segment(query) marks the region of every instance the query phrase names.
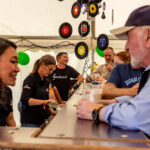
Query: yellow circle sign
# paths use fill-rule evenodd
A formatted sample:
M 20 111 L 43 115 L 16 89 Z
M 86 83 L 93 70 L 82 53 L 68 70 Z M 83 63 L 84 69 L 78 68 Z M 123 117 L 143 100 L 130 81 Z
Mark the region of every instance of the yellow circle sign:
M 81 45 L 81 46 L 78 47 L 78 54 L 80 55 L 84 55 L 85 53 L 85 47 Z
M 91 4 L 89 9 L 90 11 L 90 13 L 95 13 L 96 12 L 96 8 L 94 4 Z
M 78 45 L 75 46 L 75 55 L 78 57 L 76 58 L 83 59 L 88 56 L 88 47 L 86 43 L 84 42 L 80 42 L 76 44 Z

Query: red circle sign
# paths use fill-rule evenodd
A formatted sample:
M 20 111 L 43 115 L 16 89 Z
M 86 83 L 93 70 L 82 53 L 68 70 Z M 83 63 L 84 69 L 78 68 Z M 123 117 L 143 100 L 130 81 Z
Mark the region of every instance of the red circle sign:
M 64 35 L 68 35 L 69 33 L 69 27 L 67 26 L 63 26 L 62 29 L 62 34 Z

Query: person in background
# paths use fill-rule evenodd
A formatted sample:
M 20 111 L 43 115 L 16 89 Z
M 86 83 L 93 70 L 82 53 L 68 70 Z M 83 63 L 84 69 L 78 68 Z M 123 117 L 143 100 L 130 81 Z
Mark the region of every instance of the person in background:
M 18 67 L 18 56 L 16 50 L 17 46 L 12 42 L 8 40 L 1 38 L 0 39 L 0 126 L 16 126 L 16 124 L 13 116 L 12 101 L 12 94 L 11 89 L 7 87 L 8 85 L 13 86 L 14 86 L 16 81 L 16 77 L 19 71 L 20 71 Z
M 114 57 L 114 68 L 117 64 L 128 63 L 130 62 L 130 58 L 129 54 L 125 51 L 122 51 L 117 53 L 116 53 Z
M 94 76 L 95 78 L 94 74 L 98 74 L 101 76 L 99 77 L 101 82 L 103 82 L 103 79 L 106 80 L 108 79 L 111 72 L 113 68 L 114 64 L 114 55 L 115 57 L 114 51 L 112 47 L 108 47 L 108 48 L 104 50 L 104 52 L 105 64 L 101 65 L 90 75 L 93 80 L 95 80 Z M 91 81 L 89 77 L 88 78 L 87 76 L 86 81 L 89 82 Z
M 131 130 L 140 130 L 150 137 L 150 119 L 149 115 L 150 109 L 150 91 L 149 93 L 150 85 L 150 30 L 150 5 L 146 5 L 136 9 L 130 14 L 124 27 L 122 27 L 112 30 L 111 33 L 115 35 L 121 39 L 128 39 L 125 46 L 125 50 L 130 54 L 131 60 L 131 65 L 145 68 L 144 72 L 143 72 L 137 95 L 134 97 L 128 97 L 122 101 L 121 97 L 118 97 L 116 103 L 105 106 L 99 104 L 95 104 L 84 100 L 80 100 L 77 105 L 77 114 L 78 118 L 93 120 L 101 122 L 106 122 L 112 126 L 117 127 L 124 129 Z
M 76 79 L 77 77 L 77 81 L 73 87 L 70 91 L 71 94 L 73 94 L 75 90 L 80 84 L 84 79 L 82 75 L 77 72 L 74 68 L 66 64 L 68 64 L 69 57 L 68 59 L 68 54 L 65 52 L 61 52 L 57 54 L 56 59 L 57 59 L 57 63 L 56 70 L 52 73 L 52 77 L 53 81 L 52 82 L 53 86 L 55 86 L 58 90 L 59 93 L 62 100 L 64 101 L 68 100 L 69 96 L 70 79 L 72 78 Z
M 112 71 L 109 78 L 105 84 L 103 88 L 102 97 L 105 99 L 109 99 L 114 98 L 120 96 L 128 95 L 129 96 L 134 96 L 137 94 L 139 86 L 139 81 L 140 83 L 142 73 L 140 67 L 135 66 L 130 64 L 130 57 L 128 53 L 124 51 L 121 52 L 116 54 L 116 55 L 114 58 L 114 64 L 117 64 Z
M 20 100 L 22 104 L 21 117 L 21 126 L 25 127 L 38 127 L 44 123 L 46 121 L 45 120 L 49 118 L 51 114 L 51 110 L 49 108 L 48 104 L 50 103 L 57 104 L 54 95 L 49 95 L 49 84 L 46 79 L 46 78 L 55 68 L 56 62 L 54 57 L 48 54 L 43 56 L 35 62 L 32 72 L 26 77 L 23 83 L 23 88 Z

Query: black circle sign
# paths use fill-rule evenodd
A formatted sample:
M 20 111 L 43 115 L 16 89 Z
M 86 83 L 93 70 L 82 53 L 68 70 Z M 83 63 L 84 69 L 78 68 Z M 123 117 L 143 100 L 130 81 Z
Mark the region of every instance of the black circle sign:
M 78 31 L 80 35 L 80 36 L 85 37 L 87 36 L 90 30 L 90 27 L 87 21 L 83 21 L 79 24 Z
M 66 38 L 65 39 L 70 37 L 72 33 L 72 26 L 68 23 L 66 22 L 62 24 L 61 25 L 59 29 L 59 33 L 62 38 Z
M 99 3 L 103 0 L 96 0 L 96 3 Z
M 83 42 L 79 42 L 76 46 L 75 49 L 75 53 L 76 57 L 80 59 L 84 59 L 88 54 L 88 48 L 87 44 Z
M 71 12 L 72 16 L 75 18 L 79 17 L 81 11 L 80 4 L 77 2 L 75 2 L 72 7 Z
M 100 34 L 97 40 L 97 45 L 100 50 L 104 50 L 108 47 L 109 41 L 108 37 L 106 37 L 108 36 L 104 34 Z
M 77 0 L 78 2 L 84 4 L 88 3 L 88 0 Z
M 98 6 L 96 2 L 92 1 L 91 0 L 88 4 L 89 14 L 89 16 L 94 17 L 98 14 Z

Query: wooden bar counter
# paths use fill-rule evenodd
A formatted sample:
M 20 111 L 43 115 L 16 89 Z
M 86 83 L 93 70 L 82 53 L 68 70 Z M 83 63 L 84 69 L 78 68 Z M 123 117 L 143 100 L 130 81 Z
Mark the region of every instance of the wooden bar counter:
M 3 149 L 38 149 L 61 150 L 99 150 L 113 150 L 111 149 L 118 150 L 145 150 L 150 149 L 150 140 L 146 138 L 144 134 L 140 131 L 130 131 L 124 130 L 117 128 L 112 127 L 104 123 L 96 124 L 92 121 L 78 119 L 76 115 L 76 108 L 75 106 L 77 102 L 82 96 L 83 92 L 82 85 L 69 100 L 65 105 L 57 114 L 48 124 L 45 128 L 18 128 L 0 127 L 0 150 Z

